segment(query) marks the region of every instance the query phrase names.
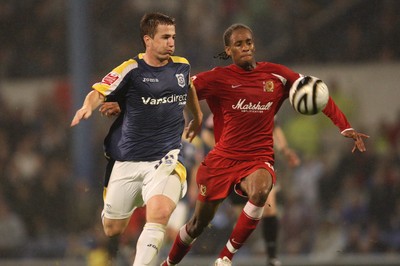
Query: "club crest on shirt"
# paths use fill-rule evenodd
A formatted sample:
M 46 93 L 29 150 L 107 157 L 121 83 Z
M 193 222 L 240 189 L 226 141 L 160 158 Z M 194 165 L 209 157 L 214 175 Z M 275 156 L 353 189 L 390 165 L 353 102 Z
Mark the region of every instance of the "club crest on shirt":
M 207 193 L 207 189 L 205 185 L 201 185 L 200 183 L 199 187 L 199 191 L 202 196 L 206 196 Z
M 274 90 L 274 84 L 272 80 L 270 80 L 262 82 L 264 83 L 264 91 L 267 92 L 273 92 Z
M 178 74 L 174 75 L 176 76 L 178 83 L 179 86 L 183 88 L 186 84 L 185 79 L 183 74 Z

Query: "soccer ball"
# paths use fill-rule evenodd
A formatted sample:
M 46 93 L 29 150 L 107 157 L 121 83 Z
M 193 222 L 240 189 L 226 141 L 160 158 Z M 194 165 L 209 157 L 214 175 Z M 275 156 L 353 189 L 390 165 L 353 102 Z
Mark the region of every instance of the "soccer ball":
M 304 115 L 314 115 L 318 113 L 324 109 L 329 99 L 329 91 L 327 85 L 320 79 L 316 77 L 310 76 L 304 76 L 296 80 L 290 89 L 289 96 L 289 100 L 293 108 L 298 112 Z

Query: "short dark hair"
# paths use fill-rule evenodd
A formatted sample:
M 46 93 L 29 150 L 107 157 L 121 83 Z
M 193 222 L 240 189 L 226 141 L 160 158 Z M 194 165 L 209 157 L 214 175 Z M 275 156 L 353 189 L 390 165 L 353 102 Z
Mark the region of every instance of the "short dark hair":
M 145 48 L 145 44 L 143 38 L 146 34 L 147 35 L 153 38 L 154 37 L 156 33 L 156 29 L 158 25 L 175 25 L 175 19 L 171 17 L 161 13 L 157 12 L 153 13 L 148 13 L 143 16 L 140 22 L 140 35 L 142 42 Z
M 233 32 L 238 29 L 244 29 L 248 30 L 251 34 L 252 36 L 253 34 L 253 32 L 249 26 L 242 24 L 237 23 L 232 25 L 226 29 L 223 35 L 223 41 L 225 46 L 229 46 L 230 44 L 230 39 L 232 35 Z
M 240 29 L 244 29 L 248 30 L 253 36 L 253 32 L 249 26 L 242 24 L 237 23 L 232 25 L 226 29 L 223 35 L 223 40 L 224 46 L 229 46 L 230 44 L 232 33 L 236 30 Z M 216 58 L 217 58 L 221 59 L 226 60 L 230 58 L 226 53 L 225 51 L 222 52 L 217 55 L 213 57 Z

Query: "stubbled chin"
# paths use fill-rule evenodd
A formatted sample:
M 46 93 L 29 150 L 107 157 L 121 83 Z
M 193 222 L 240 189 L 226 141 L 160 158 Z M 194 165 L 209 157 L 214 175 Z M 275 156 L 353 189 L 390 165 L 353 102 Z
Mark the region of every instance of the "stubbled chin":
M 172 54 L 162 54 L 164 55 L 160 55 L 159 58 L 161 60 L 169 60 Z
M 253 64 L 254 63 L 250 60 L 251 61 L 244 60 L 246 61 L 241 61 L 240 66 L 242 68 L 246 70 L 250 70 L 254 69 Z

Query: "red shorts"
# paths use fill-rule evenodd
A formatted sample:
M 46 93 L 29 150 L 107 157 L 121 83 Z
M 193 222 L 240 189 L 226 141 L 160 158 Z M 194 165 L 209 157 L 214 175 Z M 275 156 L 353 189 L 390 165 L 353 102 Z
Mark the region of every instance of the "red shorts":
M 258 169 L 264 168 L 271 174 L 274 184 L 276 179 L 273 167 L 271 163 L 259 160 L 245 161 L 236 160 L 224 158 L 214 154 L 209 154 L 198 168 L 196 180 L 199 189 L 198 200 L 203 201 L 210 201 L 224 199 L 230 194 L 236 184 L 240 183 L 242 179 L 246 177 Z

